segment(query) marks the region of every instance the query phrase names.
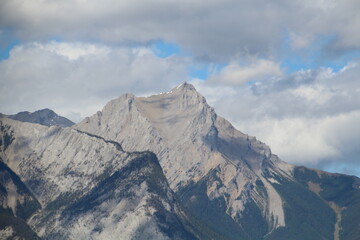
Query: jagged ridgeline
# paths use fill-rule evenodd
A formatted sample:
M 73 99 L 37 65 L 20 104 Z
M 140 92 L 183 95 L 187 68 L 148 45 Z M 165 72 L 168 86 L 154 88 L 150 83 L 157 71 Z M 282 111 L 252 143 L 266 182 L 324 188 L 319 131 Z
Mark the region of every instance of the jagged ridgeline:
M 57 126 L 48 127 L 30 123 L 25 123 L 3 117 L 1 121 L 1 225 L 0 238 L 23 236 L 33 240 L 36 236 L 46 239 L 220 239 L 273 240 L 292 239 L 360 240 L 360 181 L 356 177 L 329 173 L 288 164 L 282 161 L 262 142 L 237 130 L 226 120 L 218 116 L 191 84 L 184 83 L 169 92 L 147 97 L 137 97 L 131 94 L 126 94 L 109 102 L 102 110 L 78 124 L 65 128 Z

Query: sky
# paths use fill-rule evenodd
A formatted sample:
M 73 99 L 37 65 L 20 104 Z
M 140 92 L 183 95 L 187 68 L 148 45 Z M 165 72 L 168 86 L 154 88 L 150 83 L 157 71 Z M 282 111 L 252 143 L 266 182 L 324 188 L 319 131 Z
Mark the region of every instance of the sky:
M 192 83 L 219 115 L 228 119 L 241 131 L 253 136 L 269 145 L 274 153 L 289 163 L 360 176 L 360 30 L 360 0 L 225 0 L 221 1 L 207 0 L 190 1 L 162 0 L 133 1 L 97 0 L 0 0 L 0 112 L 7 114 L 49 108 L 76 122 L 99 111 L 110 100 L 128 92 L 141 96 L 167 91 L 185 81 Z

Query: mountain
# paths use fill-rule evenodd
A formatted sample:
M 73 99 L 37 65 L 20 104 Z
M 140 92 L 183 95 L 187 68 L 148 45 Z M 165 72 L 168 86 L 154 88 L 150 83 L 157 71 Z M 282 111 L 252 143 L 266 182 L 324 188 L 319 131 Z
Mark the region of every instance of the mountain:
M 271 239 L 315 239 L 336 239 L 356 240 L 360 234 L 360 198 L 359 179 L 352 176 L 333 174 L 287 164 L 272 153 L 269 147 L 255 138 L 238 131 L 226 120 L 216 114 L 206 101 L 191 84 L 183 83 L 169 92 L 147 97 L 137 97 L 131 94 L 126 94 L 109 102 L 101 111 L 77 124 L 72 128 L 85 132 L 119 143 L 127 151 L 150 151 L 156 154 L 170 186 L 175 192 L 191 217 L 213 231 L 224 239 L 246 239 L 250 240 Z
M 0 118 L 0 193 L 0 236 L 23 239 L 36 239 L 40 237 L 44 239 L 195 239 L 196 229 L 188 222 L 187 217 L 178 202 L 174 193 L 170 188 L 155 155 L 149 152 L 125 152 L 118 143 L 74 129 L 55 126 L 49 127 L 36 124 L 20 122 L 6 118 Z
M 75 123 L 64 117 L 58 115 L 53 111 L 49 109 L 45 109 L 39 110 L 31 113 L 26 111 L 17 113 L 17 114 L 12 115 L 8 115 L 7 117 L 12 119 L 24 122 L 36 123 L 47 126 L 55 126 L 55 125 L 64 127 L 68 127 L 74 125 Z
M 360 235 L 360 178 L 326 172 L 288 164 L 274 155 L 266 144 L 237 130 L 225 119 L 217 115 L 192 85 L 185 83 L 168 92 L 147 97 L 137 97 L 131 94 L 126 94 L 109 102 L 102 110 L 72 127 L 48 126 L 18 121 L 0 115 L 0 239 L 148 239 L 280 240 L 284 239 L 299 240 L 358 240 Z

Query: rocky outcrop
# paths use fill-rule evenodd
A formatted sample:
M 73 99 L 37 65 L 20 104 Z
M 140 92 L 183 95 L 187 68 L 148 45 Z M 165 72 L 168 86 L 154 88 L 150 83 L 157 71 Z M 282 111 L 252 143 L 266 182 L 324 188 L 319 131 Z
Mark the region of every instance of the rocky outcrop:
M 182 211 L 173 193 L 168 184 L 155 155 L 149 152 L 125 152 L 118 143 L 104 140 L 100 137 L 87 134 L 71 128 L 62 128 L 57 126 L 49 127 L 1 118 L 0 123 L 2 139 L 9 138 L 7 142 L 2 141 L 2 164 L 8 165 L 31 192 L 34 200 L 41 204 L 41 208 L 26 218 L 27 223 L 42 239 L 194 239 L 195 237 L 186 223 L 186 216 Z M 12 197 L 3 195 L 3 205 L 17 214 L 15 205 L 23 202 L 24 196 L 12 193 Z M 10 181 L 3 183 L 7 192 L 17 193 Z

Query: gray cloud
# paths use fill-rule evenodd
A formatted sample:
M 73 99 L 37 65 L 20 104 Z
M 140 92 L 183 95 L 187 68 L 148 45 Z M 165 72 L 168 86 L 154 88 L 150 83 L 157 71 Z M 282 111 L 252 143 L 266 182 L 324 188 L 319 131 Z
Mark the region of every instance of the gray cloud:
M 310 84 L 314 82 L 316 78 L 322 70 L 318 69 L 314 70 L 309 69 L 307 70 L 303 70 L 287 75 L 279 77 L 276 77 L 267 81 L 262 82 L 258 82 L 250 87 L 254 94 L 260 96 L 258 95 L 270 94 L 274 92 L 278 92 L 304 85 Z
M 289 1 L 283 0 L 270 2 L 265 0 L 244 1 L 145 1 L 140 3 L 135 1 L 77 1 L 73 0 L 57 1 L 40 1 L 6 0 L 0 2 L 0 28 L 17 38 L 30 41 L 58 37 L 71 41 L 75 39 L 85 41 L 96 40 L 119 44 L 147 43 L 156 40 L 161 39 L 179 44 L 194 54 L 200 59 L 227 61 L 236 56 L 247 54 L 265 57 L 278 55 L 280 47 L 286 36 L 290 35 L 290 44 L 296 48 L 303 48 L 309 45 L 313 39 L 324 36 L 331 36 L 328 51 L 340 53 L 349 49 L 360 49 L 360 33 L 353 29 L 360 29 L 360 21 L 358 13 L 360 9 L 359 1 L 355 0 L 331 1 L 315 0 Z

